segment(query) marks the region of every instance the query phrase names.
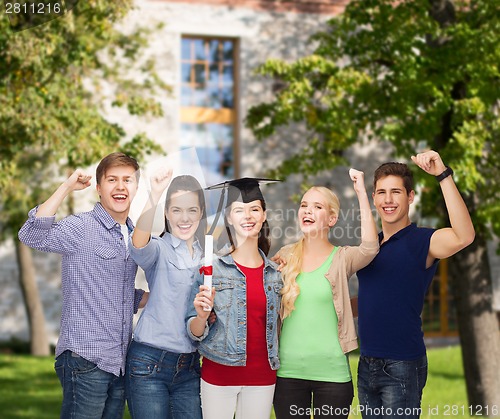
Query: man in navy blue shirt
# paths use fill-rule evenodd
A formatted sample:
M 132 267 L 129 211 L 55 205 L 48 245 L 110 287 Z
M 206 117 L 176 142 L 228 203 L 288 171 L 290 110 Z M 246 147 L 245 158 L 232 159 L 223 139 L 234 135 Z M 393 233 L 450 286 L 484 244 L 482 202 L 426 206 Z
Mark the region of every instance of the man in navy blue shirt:
M 100 200 L 91 211 L 69 216 L 59 221 L 55 221 L 55 215 L 66 196 L 75 191 L 86 189 L 90 186 L 91 176 L 78 168 L 43 204 L 31 210 L 28 219 L 19 232 L 19 239 L 27 245 L 41 251 L 58 253 L 62 255 L 62 308 L 60 334 L 56 349 L 55 369 L 63 389 L 63 400 L 60 418 L 119 419 L 123 417 L 125 398 L 124 377 L 126 353 L 131 338 L 133 313 L 148 300 L 143 291 L 134 289 L 137 266 L 130 256 L 128 249 L 128 237 L 133 228 L 132 222 L 128 217 L 130 206 L 138 188 L 139 168 L 136 160 L 122 153 L 112 153 L 102 160 L 96 170 L 97 190 Z
M 450 221 L 451 227 L 438 230 L 418 227 L 410 221 L 409 210 L 415 196 L 412 173 L 405 163 L 385 163 L 375 171 L 373 201 L 382 223 L 382 231 L 379 235 L 381 250 L 371 264 L 357 273 L 359 284 L 358 306 L 359 314 L 359 330 L 361 353 L 358 370 L 358 396 L 363 419 L 378 417 L 419 418 L 421 411 L 421 398 L 427 375 L 427 362 L 421 320 L 425 294 L 436 270 L 438 261 L 451 256 L 472 243 L 475 235 L 471 219 L 466 206 L 452 178 L 453 171 L 445 165 L 437 151 L 428 151 L 412 157 L 413 162 L 430 175 L 434 175 L 440 184 Z

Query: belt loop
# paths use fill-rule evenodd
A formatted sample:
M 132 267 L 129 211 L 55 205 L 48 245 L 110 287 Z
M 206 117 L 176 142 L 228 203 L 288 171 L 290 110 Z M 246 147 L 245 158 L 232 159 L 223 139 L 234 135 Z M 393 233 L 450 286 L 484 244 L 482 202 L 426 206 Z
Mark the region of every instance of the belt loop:
M 194 362 L 194 352 L 192 352 L 188 355 L 191 357 L 191 362 L 189 364 L 189 369 L 193 368 Z
M 168 351 L 164 350 L 162 350 L 161 353 L 158 363 L 161 364 L 163 363 L 165 358 L 168 354 Z

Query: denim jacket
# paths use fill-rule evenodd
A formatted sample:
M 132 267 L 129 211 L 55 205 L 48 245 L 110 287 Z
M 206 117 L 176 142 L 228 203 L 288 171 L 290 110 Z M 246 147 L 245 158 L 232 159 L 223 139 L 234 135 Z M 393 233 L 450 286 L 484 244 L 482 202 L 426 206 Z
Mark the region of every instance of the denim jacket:
M 246 366 L 247 311 L 246 306 L 246 277 L 236 265 L 231 254 L 223 256 L 214 258 L 212 284 L 216 291 L 214 305 L 216 320 L 212 325 L 206 326 L 204 334 L 198 337 L 193 335 L 190 330 L 190 322 L 197 315 L 193 303 L 187 313 L 187 328 L 189 336 L 194 340 L 199 342 L 198 349 L 201 355 L 217 363 L 230 366 Z M 282 283 L 281 275 L 277 270 L 277 266 L 261 252 L 264 262 L 264 287 L 267 303 L 266 339 L 268 350 L 269 364 L 274 371 L 280 367 L 278 356 L 278 324 Z M 203 282 L 202 274 L 196 274 L 195 283 L 191 295 L 190 301 L 194 301 L 196 293 Z

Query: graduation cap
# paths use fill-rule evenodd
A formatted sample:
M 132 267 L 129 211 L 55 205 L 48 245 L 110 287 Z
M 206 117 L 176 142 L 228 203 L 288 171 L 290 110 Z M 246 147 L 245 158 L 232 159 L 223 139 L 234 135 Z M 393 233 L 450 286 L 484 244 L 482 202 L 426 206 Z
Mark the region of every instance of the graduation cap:
M 244 203 L 248 203 L 257 200 L 264 200 L 264 197 L 260 189 L 259 185 L 280 182 L 281 180 L 274 179 L 245 177 L 243 178 L 225 181 L 205 189 L 210 190 L 222 189 L 222 191 L 218 205 L 216 217 L 212 225 L 208 234 L 212 234 L 217 224 L 224 202 L 224 197 L 227 189 L 227 200 L 226 207 L 236 201 L 240 201 Z

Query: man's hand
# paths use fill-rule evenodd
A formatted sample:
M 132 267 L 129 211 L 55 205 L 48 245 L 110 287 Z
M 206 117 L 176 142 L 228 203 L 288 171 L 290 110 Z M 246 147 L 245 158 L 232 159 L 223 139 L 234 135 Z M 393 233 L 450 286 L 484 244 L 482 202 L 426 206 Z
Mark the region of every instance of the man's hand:
M 72 192 L 78 190 L 83 190 L 89 187 L 92 176 L 80 169 L 77 169 L 66 181 L 62 183 L 49 199 L 39 206 L 35 217 L 46 217 L 55 215 L 59 207 L 65 198 L 67 196 Z
M 440 186 L 442 191 L 451 226 L 439 229 L 435 231 L 431 238 L 426 264 L 427 268 L 431 266 L 436 259 L 442 259 L 450 257 L 470 244 L 474 240 L 475 234 L 471 218 L 467 208 L 451 176 L 447 181 L 440 182 Z M 440 156 L 437 152 L 430 150 L 411 157 L 414 163 L 427 173 L 437 177 L 447 169 Z
M 90 185 L 90 180 L 93 176 L 86 173 L 81 169 L 77 169 L 64 183 L 64 184 L 70 191 L 81 190 L 88 188 L 91 184 Z
M 411 156 L 412 161 L 416 164 L 423 170 L 427 173 L 436 176 L 440 175 L 446 168 L 440 156 L 436 151 L 431 150 L 421 153 L 420 153 L 415 156 Z

